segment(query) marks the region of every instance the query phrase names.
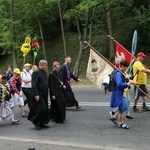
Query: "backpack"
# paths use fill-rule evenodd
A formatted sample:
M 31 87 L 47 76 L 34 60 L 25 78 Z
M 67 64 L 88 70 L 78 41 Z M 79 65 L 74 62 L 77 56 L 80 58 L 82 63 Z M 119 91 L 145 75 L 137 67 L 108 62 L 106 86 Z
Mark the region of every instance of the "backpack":
M 8 91 L 10 92 L 11 88 L 10 80 L 8 80 L 5 85 L 6 85 Z
M 5 86 L 6 84 L 7 89 L 10 93 L 10 94 L 14 92 L 14 89 L 12 87 L 10 82 L 11 78 L 6 82 Z
M 111 92 L 114 90 L 115 86 L 114 76 L 116 72 L 117 74 L 118 70 L 115 70 L 111 72 L 112 73 L 105 77 L 105 79 L 103 81 L 104 91 L 105 89 L 105 95 L 106 93 L 108 92 L 106 91 Z M 107 77 L 108 81 L 106 84 L 104 81 Z
M 127 70 L 127 74 L 130 75 L 130 79 L 133 80 L 133 79 L 137 74 L 139 71 L 139 69 L 135 74 L 134 76 L 133 70 L 133 66 L 135 61 L 132 63 L 131 64 L 128 68 Z

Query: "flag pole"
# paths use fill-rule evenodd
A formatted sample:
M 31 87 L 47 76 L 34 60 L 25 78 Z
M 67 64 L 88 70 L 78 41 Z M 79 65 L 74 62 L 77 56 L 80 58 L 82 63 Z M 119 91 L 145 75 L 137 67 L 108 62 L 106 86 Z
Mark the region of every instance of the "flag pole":
M 129 54 L 134 58 L 133 61 L 137 60 L 136 59 L 136 57 L 132 54 L 125 48 L 118 42 L 112 37 L 109 35 L 107 35 L 107 36 L 120 46 Z M 147 69 L 149 68 L 144 65 L 143 66 Z
M 115 67 L 113 63 L 112 63 L 106 58 L 97 50 L 93 47 L 86 41 L 83 42 L 86 44 L 95 52 L 102 58 L 111 66 L 115 69 L 119 71 L 121 74 L 125 76 L 125 74 L 120 71 L 116 66 Z M 150 96 L 146 93 L 134 83 L 132 84 L 141 91 L 144 95 L 150 99 Z
M 124 47 L 112 37 L 109 35 L 107 35 L 108 37 L 116 43 L 121 47 L 129 54 L 135 59 L 137 58 L 133 55 Z

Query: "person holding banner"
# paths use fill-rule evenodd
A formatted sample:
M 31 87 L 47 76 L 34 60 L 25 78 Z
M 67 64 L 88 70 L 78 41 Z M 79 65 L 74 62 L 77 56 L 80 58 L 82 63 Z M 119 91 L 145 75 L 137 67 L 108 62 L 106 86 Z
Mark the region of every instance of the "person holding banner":
M 134 119 L 130 114 L 130 98 L 131 100 L 129 92 L 130 86 L 124 89 L 124 91 L 123 96 L 126 97 L 128 105 L 128 109 L 126 110 L 126 114 L 125 119 L 128 119 L 133 120 Z M 117 112 L 118 108 L 119 107 L 116 108 L 111 111 L 110 112 L 110 117 L 112 118 L 115 113 Z M 127 75 L 127 74 L 126 73 L 126 75 Z
M 150 70 L 144 67 L 143 62 L 142 64 L 143 60 L 147 57 L 146 56 L 143 52 L 139 52 L 137 55 L 137 58 L 134 64 L 133 65 L 133 72 L 134 76 L 133 80 L 135 84 L 147 94 L 148 94 L 147 87 L 146 89 L 147 77 L 147 73 L 150 73 Z M 143 98 L 143 105 L 142 109 L 145 111 L 149 111 L 149 109 L 146 105 L 146 97 L 140 90 L 135 87 L 134 92 L 134 101 L 133 112 L 139 112 L 138 108 L 137 110 L 137 105 L 139 97 L 142 96 Z
M 126 78 L 129 79 L 129 78 L 128 74 L 126 77 L 122 74 L 124 74 L 127 69 L 129 65 L 129 64 L 126 60 L 122 60 L 121 62 L 120 60 L 120 71 L 116 71 L 116 74 L 115 72 L 113 79 L 114 77 L 113 81 L 114 83 L 114 87 L 111 97 L 110 102 L 110 106 L 111 108 L 115 108 L 118 107 L 118 110 L 117 111 L 112 118 L 109 119 L 113 122 L 113 123 L 117 125 L 121 128 L 125 129 L 129 129 L 130 127 L 124 123 L 123 116 L 124 112 L 128 109 L 128 104 L 126 98 L 126 91 L 124 91 L 126 88 L 130 86 L 133 82 L 132 80 L 129 80 L 128 84 L 126 81 Z M 117 120 L 118 118 L 118 122 Z

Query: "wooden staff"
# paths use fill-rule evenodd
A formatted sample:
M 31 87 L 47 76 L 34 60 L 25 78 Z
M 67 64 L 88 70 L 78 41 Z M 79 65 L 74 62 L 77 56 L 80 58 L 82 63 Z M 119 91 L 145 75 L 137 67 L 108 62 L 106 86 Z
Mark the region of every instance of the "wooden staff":
M 115 66 L 113 65 L 115 64 L 113 64 L 99 52 L 86 41 L 83 43 L 85 43 L 95 52 L 102 58 L 111 66 L 115 69 L 118 70 L 121 74 L 125 76 L 125 74 L 120 71 L 122 70 L 120 70 Z M 141 91 L 144 95 L 150 99 L 150 96 L 146 93 L 134 83 L 132 84 Z

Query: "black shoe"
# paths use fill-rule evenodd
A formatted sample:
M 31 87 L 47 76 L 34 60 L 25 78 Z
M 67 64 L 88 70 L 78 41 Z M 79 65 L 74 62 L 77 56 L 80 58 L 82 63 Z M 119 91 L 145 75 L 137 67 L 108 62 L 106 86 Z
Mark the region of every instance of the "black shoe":
M 25 114 L 21 116 L 24 118 L 26 118 L 29 117 Z
M 127 125 L 123 123 L 118 125 L 120 128 L 126 129 L 128 129 L 131 128 Z
M 126 115 L 125 119 L 129 119 L 133 120 L 134 118 L 128 115 Z
M 55 121 L 56 123 L 60 123 L 60 124 L 65 122 L 61 121 Z
M 113 117 L 109 119 L 116 125 L 118 125 L 118 121 Z
M 40 124 L 39 127 L 42 128 L 49 128 L 49 126 L 44 124 Z
M 137 108 L 133 108 L 133 112 L 136 113 L 141 113 L 143 112 L 138 109 Z
M 42 128 L 38 126 L 34 127 L 37 129 L 35 130 L 42 130 Z
M 34 126 L 35 126 L 36 130 L 42 130 L 42 129 L 38 124 L 33 122 Z
M 143 106 L 142 110 L 143 108 L 143 111 L 150 111 L 150 110 L 147 106 Z

